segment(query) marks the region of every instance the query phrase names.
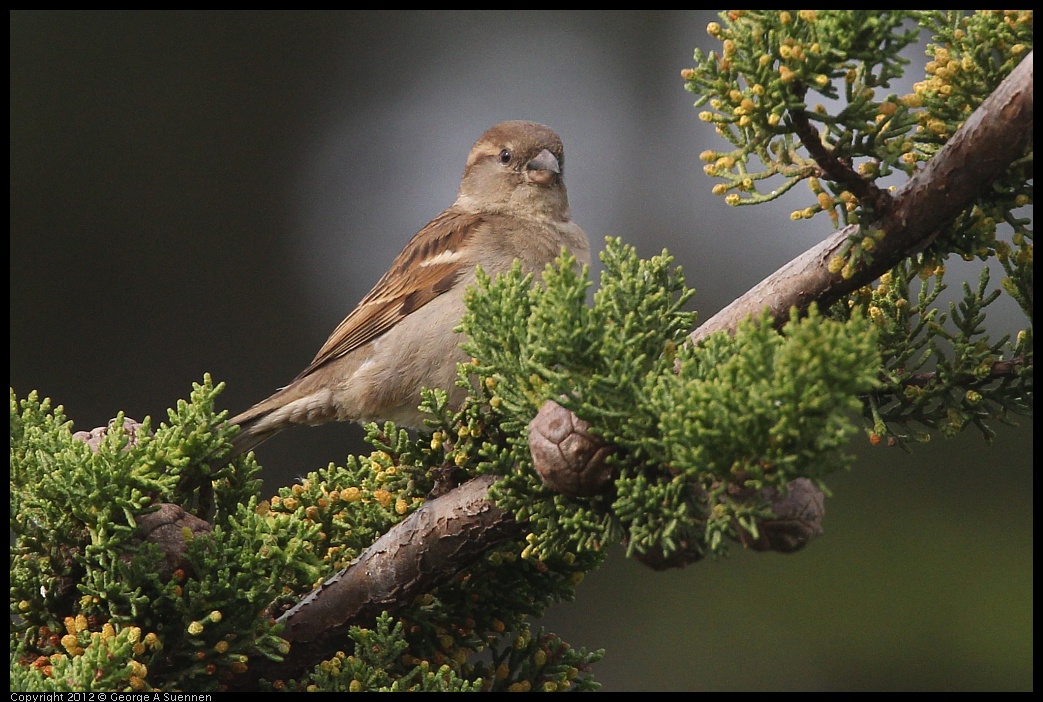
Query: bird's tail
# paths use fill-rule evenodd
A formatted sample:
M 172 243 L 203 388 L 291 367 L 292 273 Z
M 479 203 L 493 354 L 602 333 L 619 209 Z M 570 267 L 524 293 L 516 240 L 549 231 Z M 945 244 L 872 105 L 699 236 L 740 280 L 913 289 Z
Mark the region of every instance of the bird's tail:
M 232 440 L 233 450 L 232 457 L 247 453 L 252 450 L 272 436 L 279 430 L 273 429 L 266 431 L 260 431 L 252 430 L 250 424 L 240 424 L 241 432 Z
M 270 420 L 270 415 L 280 406 L 274 401 L 281 393 L 276 393 L 229 420 L 229 424 L 237 424 L 240 428 L 240 432 L 232 439 L 233 449 L 233 457 L 249 452 L 281 430 L 285 426 L 278 424 L 273 424 Z
M 229 420 L 229 423 L 240 425 L 241 432 L 233 439 L 234 455 L 238 455 L 249 451 L 283 429 L 299 425 L 316 425 L 328 422 L 338 418 L 330 409 L 333 405 L 330 389 L 322 388 L 316 391 L 304 384 L 295 382 Z

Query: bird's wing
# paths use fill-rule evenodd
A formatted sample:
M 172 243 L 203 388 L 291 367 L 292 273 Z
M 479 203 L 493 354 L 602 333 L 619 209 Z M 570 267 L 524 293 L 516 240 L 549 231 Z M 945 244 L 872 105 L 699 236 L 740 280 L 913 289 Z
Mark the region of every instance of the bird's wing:
M 405 317 L 452 288 L 454 284 L 474 263 L 461 252 L 483 222 L 480 215 L 449 208 L 429 223 L 416 234 L 396 258 L 389 269 L 357 306 L 335 329 L 309 365 L 294 380 L 299 380 L 332 360 L 342 357 L 385 332 Z

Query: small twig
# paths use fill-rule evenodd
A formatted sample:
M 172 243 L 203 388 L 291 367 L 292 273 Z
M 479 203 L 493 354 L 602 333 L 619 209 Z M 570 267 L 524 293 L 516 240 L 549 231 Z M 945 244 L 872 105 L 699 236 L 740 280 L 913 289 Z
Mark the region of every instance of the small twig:
M 995 380 L 1015 375 L 1019 369 L 1032 363 L 1021 356 L 994 362 L 988 374 L 977 381 L 981 383 L 986 383 Z M 937 376 L 937 372 L 924 372 L 911 375 L 901 384 L 907 386 L 924 387 L 930 384 Z
M 828 179 L 840 183 L 873 213 L 884 213 L 891 205 L 891 199 L 887 192 L 877 187 L 875 183 L 864 178 L 848 164 L 839 159 L 831 149 L 825 145 L 804 110 L 790 110 L 790 119 L 802 144 L 814 160 L 824 176 Z

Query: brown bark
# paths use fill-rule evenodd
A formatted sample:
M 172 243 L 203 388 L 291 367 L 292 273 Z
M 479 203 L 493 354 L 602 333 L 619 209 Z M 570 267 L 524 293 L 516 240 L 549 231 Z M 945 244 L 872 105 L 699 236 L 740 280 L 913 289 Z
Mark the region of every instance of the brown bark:
M 407 604 L 473 563 L 493 546 L 506 539 L 523 535 L 523 526 L 488 500 L 488 489 L 497 478 L 482 476 L 428 502 L 384 535 L 344 569 L 326 581 L 278 619 L 285 627 L 282 635 L 292 646 L 283 662 L 260 665 L 232 681 L 236 689 L 251 689 L 253 681 L 261 677 L 273 682 L 297 677 L 309 666 L 331 656 L 345 645 L 347 630 L 354 625 L 371 627 L 380 613 Z

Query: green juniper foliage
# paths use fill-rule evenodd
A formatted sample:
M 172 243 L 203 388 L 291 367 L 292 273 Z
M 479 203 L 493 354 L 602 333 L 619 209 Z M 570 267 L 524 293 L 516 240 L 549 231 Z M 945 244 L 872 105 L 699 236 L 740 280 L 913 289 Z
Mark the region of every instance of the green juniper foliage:
M 712 190 L 734 205 L 758 204 L 775 198 L 804 181 L 815 201 L 790 216 L 804 220 L 826 211 L 834 226 L 859 225 L 829 269 L 848 278 L 871 256 L 885 233 L 872 227 L 886 204 L 883 183 L 913 174 L 941 148 L 971 114 L 1032 49 L 1032 11 L 974 11 L 786 10 L 725 12 L 707 31 L 722 43 L 720 52 L 695 52 L 696 67 L 682 71 L 687 89 L 700 95 L 695 105 L 711 108 L 700 113 L 732 147 L 707 150 L 701 154 L 708 175 L 722 180 Z M 1027 414 L 1031 406 L 1032 327 L 995 342 L 984 331 L 985 310 L 1003 291 L 1021 307 L 1030 325 L 1032 316 L 1032 146 L 995 183 L 941 232 L 927 249 L 903 262 L 874 287 L 866 287 L 835 306 L 828 315 L 842 319 L 853 313 L 870 315 L 881 334 L 881 354 L 885 364 L 880 388 L 868 396 L 864 410 L 871 441 L 906 446 L 908 439 L 928 440 L 934 431 L 951 435 L 972 424 L 991 440 L 990 421 L 1013 422 L 1012 414 Z M 952 255 L 980 263 L 977 284 L 963 284 L 964 297 L 945 312 L 933 306 L 944 286 L 945 262 Z M 885 92 L 910 62 L 897 53 L 918 38 L 923 28 L 931 34 L 923 78 L 908 95 Z M 997 261 L 1004 274 L 998 289 L 988 290 L 990 261 Z
M 820 479 L 849 462 L 841 449 L 855 428 L 850 419 L 859 407 L 857 395 L 874 388 L 880 364 L 875 331 L 862 315 L 840 322 L 814 314 L 789 323 L 779 335 L 766 320 L 750 321 L 734 337 L 720 332 L 696 347 L 683 343 L 694 317 L 682 307 L 691 294 L 667 254 L 639 261 L 632 248 L 610 239 L 602 255 L 604 271 L 592 308 L 583 303 L 588 282 L 568 256 L 544 273 L 542 286 L 531 287 L 519 269 L 494 281 L 480 276 L 463 323 L 474 365 L 466 370 L 482 378 L 488 416 L 499 425 L 523 430 L 508 437 L 504 449 L 487 444 L 481 448 L 477 470 L 508 476 L 493 489 L 501 504 L 533 527 L 525 555 L 577 554 L 624 540 L 631 552 L 672 554 L 682 542 L 687 548 L 723 550 L 723 536 L 736 534 L 734 521 L 755 528 L 754 517 L 764 513 L 765 504 L 730 501 L 725 494 L 729 487 L 749 489 L 783 485 L 799 477 Z M 619 473 L 614 492 L 587 498 L 568 497 L 544 488 L 532 467 L 524 426 L 547 399 L 553 399 L 592 423 L 595 431 L 620 450 L 611 458 Z
M 258 502 L 258 466 L 250 455 L 226 463 L 235 429 L 224 424 L 227 412 L 214 412 L 214 399 L 223 387 L 205 379 L 153 434 L 148 420 L 127 432 L 119 416 L 93 449 L 84 438 L 74 436 L 60 409 L 32 394 L 21 401 L 11 391 L 11 527 L 16 537 L 11 559 L 12 679 L 16 690 L 217 690 L 248 669 L 287 652 L 272 616 L 344 565 L 421 504 L 433 485 L 431 436 L 418 441 L 391 426 L 368 428 L 374 453 L 313 473 L 268 501 Z M 373 630 L 354 628 L 344 646 L 356 653 L 324 662 L 301 680 L 280 684 L 309 689 L 414 690 L 522 689 L 593 689 L 589 668 L 601 654 L 575 650 L 551 635 L 528 636 L 527 616 L 541 614 L 548 604 L 568 598 L 591 565 L 589 558 L 552 570 L 520 558 L 516 546 L 490 552 L 482 563 L 419 599 L 393 625 L 385 616 Z M 212 491 L 211 530 L 191 537 L 184 560 L 171 571 L 156 545 L 142 541 L 135 527 L 162 503 L 199 509 L 199 486 L 206 481 Z M 486 649 L 496 653 L 497 667 L 469 660 L 469 654 Z
M 780 335 L 761 321 L 692 349 L 682 343 L 694 317 L 682 307 L 691 294 L 666 254 L 641 262 L 632 248 L 610 240 L 603 255 L 605 270 L 592 307 L 585 302 L 589 282 L 566 254 L 534 285 L 519 269 L 494 281 L 483 276 L 471 294 L 465 324 L 475 362 L 461 366 L 461 381 L 473 389 L 472 397 L 455 414 L 445 406 L 445 392 L 426 393 L 432 432 L 413 437 L 389 424 L 368 427 L 373 453 L 312 473 L 266 502 L 258 502 L 255 461 L 242 455 L 225 465 L 232 430 L 212 405 L 220 388 L 206 379 L 152 435 L 147 421 L 131 435 L 112 427 L 93 451 L 47 401 L 12 397 L 12 527 L 19 539 L 12 556 L 13 664 L 28 689 L 48 688 L 59 670 L 68 689 L 218 689 L 244 670 L 286 650 L 270 617 L 344 565 L 419 506 L 448 471 L 505 475 L 495 491 L 501 504 L 529 522 L 531 532 L 523 543 L 506 542 L 469 568 L 372 629 L 352 631 L 356 654 L 327 661 L 291 685 L 316 689 L 587 689 L 595 686 L 587 669 L 601 654 L 575 651 L 552 635 L 527 633 L 526 617 L 540 615 L 550 603 L 571 598 L 583 574 L 601 563 L 604 547 L 623 538 L 635 552 L 672 552 L 678 542 L 718 551 L 739 522 L 752 529 L 764 506 L 728 498 L 725 487 L 779 485 L 801 475 L 817 479 L 846 463 L 838 448 L 849 430 L 853 396 L 872 387 L 879 363 L 872 325 L 859 315 L 839 322 L 814 315 L 793 323 Z M 551 493 L 535 478 L 524 427 L 547 398 L 555 398 L 598 423 L 599 431 L 618 445 L 616 490 L 583 500 Z M 204 481 L 213 487 L 213 530 L 191 539 L 184 563 L 170 574 L 156 546 L 138 539 L 134 525 L 162 502 L 198 510 Z M 68 660 L 99 655 L 118 646 L 122 670 L 93 680 L 89 666 Z M 379 638 L 379 656 L 362 643 Z M 763 430 L 763 442 L 749 442 L 751 433 Z
M 875 288 L 863 288 L 850 299 L 850 309 L 866 310 L 879 330 L 884 361 L 881 386 L 865 399 L 866 430 L 874 444 L 887 436 L 890 443 L 903 445 L 908 437 L 925 443 L 936 433 L 951 437 L 973 424 L 988 441 L 996 434 L 990 426 L 992 419 L 1012 423 L 1012 415 L 1027 415 L 1031 413 L 1032 381 L 1032 345 L 1031 328 L 1024 329 L 1013 342 L 1007 334 L 993 341 L 985 331 L 986 308 L 1002 295 L 999 289 L 989 290 L 990 268 L 982 267 L 977 285 L 963 284 L 963 299 L 949 304 L 948 313 L 933 305 L 944 288 L 940 271 L 927 276 L 922 268 L 918 294 L 910 291 L 916 265 L 907 261 L 884 276 Z M 904 427 L 912 435 L 896 434 L 895 427 Z
M 314 676 L 316 690 L 349 692 L 370 691 L 472 692 L 484 691 L 569 691 L 589 690 L 597 687 L 587 678 L 578 678 L 574 652 L 558 638 L 551 635 L 531 636 L 526 626 L 518 635 L 501 645 L 492 644 L 490 660 L 463 666 L 463 675 L 446 664 L 435 670 L 426 659 L 408 667 L 415 660 L 406 653 L 410 644 L 403 639 L 403 623 L 393 624 L 393 618 L 384 613 L 378 620 L 373 630 L 354 627 L 349 634 L 354 644 L 354 655 L 339 652 L 334 658 L 319 665 Z M 487 688 L 483 687 L 482 680 L 493 681 Z M 402 660 L 409 662 L 403 668 Z
M 605 269 L 588 305 L 589 279 L 565 254 L 535 282 L 518 268 L 494 280 L 479 273 L 462 326 L 473 362 L 460 366 L 460 381 L 471 393 L 462 408 L 448 408 L 444 391 L 425 391 L 429 430 L 412 436 L 391 424 L 367 426 L 372 453 L 318 470 L 263 501 L 253 456 L 229 458 L 235 429 L 213 405 L 222 387 L 206 377 L 158 426 L 116 418 L 106 431 L 75 434 L 59 406 L 11 391 L 11 671 L 14 690 L 220 690 L 288 652 L 274 618 L 440 492 L 479 473 L 502 476 L 491 491 L 498 504 L 527 525 L 525 538 L 501 543 L 448 581 L 345 636 L 341 651 L 294 680 L 261 680 L 262 688 L 322 690 L 585 690 L 597 688 L 590 671 L 602 653 L 573 649 L 553 635 L 529 630 L 528 618 L 573 595 L 583 576 L 601 563 L 607 546 L 622 542 L 632 556 L 721 553 L 741 529 L 754 535 L 768 511 L 764 493 L 805 477 L 825 490 L 824 478 L 850 461 L 845 449 L 861 415 L 871 442 L 902 443 L 975 426 L 988 437 L 990 421 L 1031 410 L 1032 328 L 995 342 L 982 331 L 986 308 L 1004 292 L 1032 318 L 1031 150 L 928 248 L 831 308 L 793 317 L 780 328 L 763 316 L 691 345 L 690 291 L 667 253 L 641 261 L 631 247 L 610 239 L 601 257 Z M 770 201 L 803 180 L 815 199 L 794 218 L 825 212 L 835 224 L 864 224 L 835 265 L 844 276 L 871 258 L 882 232 L 868 228 L 885 204 L 879 179 L 916 172 L 1031 48 L 1031 12 L 730 11 L 708 30 L 723 42 L 721 53 L 701 54 L 683 75 L 730 148 L 703 152 L 707 174 L 723 179 L 714 189 L 734 205 Z M 534 470 L 527 435 L 530 421 L 549 399 L 577 413 L 610 446 L 614 483 L 589 498 L 561 495 L 544 486 Z M 1004 276 L 996 290 L 986 267 L 947 312 L 936 308 L 946 259 L 954 254 L 969 260 L 997 260 Z M 883 92 L 908 64 L 898 53 L 918 36 L 917 24 L 933 32 L 925 80 L 904 97 Z M 180 557 L 165 553 L 141 528 L 158 514 L 172 514 L 188 545 Z
M 707 150 L 701 154 L 707 174 L 725 180 L 713 188 L 733 205 L 756 204 L 777 198 L 801 181 L 806 181 L 817 202 L 794 217 L 808 217 L 827 210 L 835 225 L 851 220 L 854 194 L 842 189 L 830 194 L 821 182 L 821 165 L 808 153 L 801 136 L 808 122 L 837 158 L 862 165 L 862 176 L 872 181 L 899 169 L 909 173 L 915 165 L 902 157 L 908 146 L 899 138 L 916 125 L 916 119 L 906 102 L 891 94 L 879 99 L 876 92 L 902 73 L 907 60 L 898 53 L 918 38 L 918 30 L 907 25 L 915 12 L 870 10 L 730 11 L 722 14 L 723 24 L 710 23 L 707 32 L 722 41 L 722 53 L 695 51 L 696 68 L 683 71 L 687 89 L 700 95 L 696 106 L 707 104 L 713 109 L 700 113 L 700 119 L 714 123 L 718 133 L 735 147 L 727 151 Z M 814 97 L 829 101 L 843 101 L 843 109 L 834 114 L 821 104 L 809 104 Z M 761 181 L 771 181 L 769 193 L 759 193 Z
M 279 592 L 282 583 L 316 577 L 315 564 L 300 556 L 312 535 L 300 525 L 271 530 L 255 511 L 259 468 L 250 457 L 211 471 L 229 452 L 233 428 L 222 425 L 223 415 L 215 416 L 213 402 L 220 390 L 207 380 L 151 434 L 149 421 L 125 432 L 121 415 L 95 448 L 73 436 L 61 410 L 33 393 L 20 402 L 11 391 L 11 528 L 16 538 L 11 560 L 12 670 L 26 683 L 21 689 L 105 690 L 150 688 L 148 671 L 160 670 L 161 689 L 213 689 L 224 674 L 237 671 L 249 657 L 276 655 L 284 645 L 259 613 Z M 136 521 L 163 502 L 188 508 L 198 506 L 200 493 L 213 493 L 212 533 L 190 540 L 184 565 L 172 571 L 163 567 L 163 554 L 136 533 Z M 86 661 L 109 660 L 102 671 Z
M 407 672 L 392 674 L 402 667 L 398 660 L 409 650 L 409 644 L 403 639 L 403 623 L 393 624 L 392 618 L 385 613 L 378 620 L 374 630 L 352 627 L 349 635 L 354 645 L 353 656 L 342 652 L 317 667 L 314 679 L 315 687 L 324 691 L 337 692 L 383 691 L 394 692 L 420 691 L 425 692 L 457 692 L 480 691 L 482 685 L 462 679 L 447 664 L 434 671 L 427 661 L 422 661 Z

